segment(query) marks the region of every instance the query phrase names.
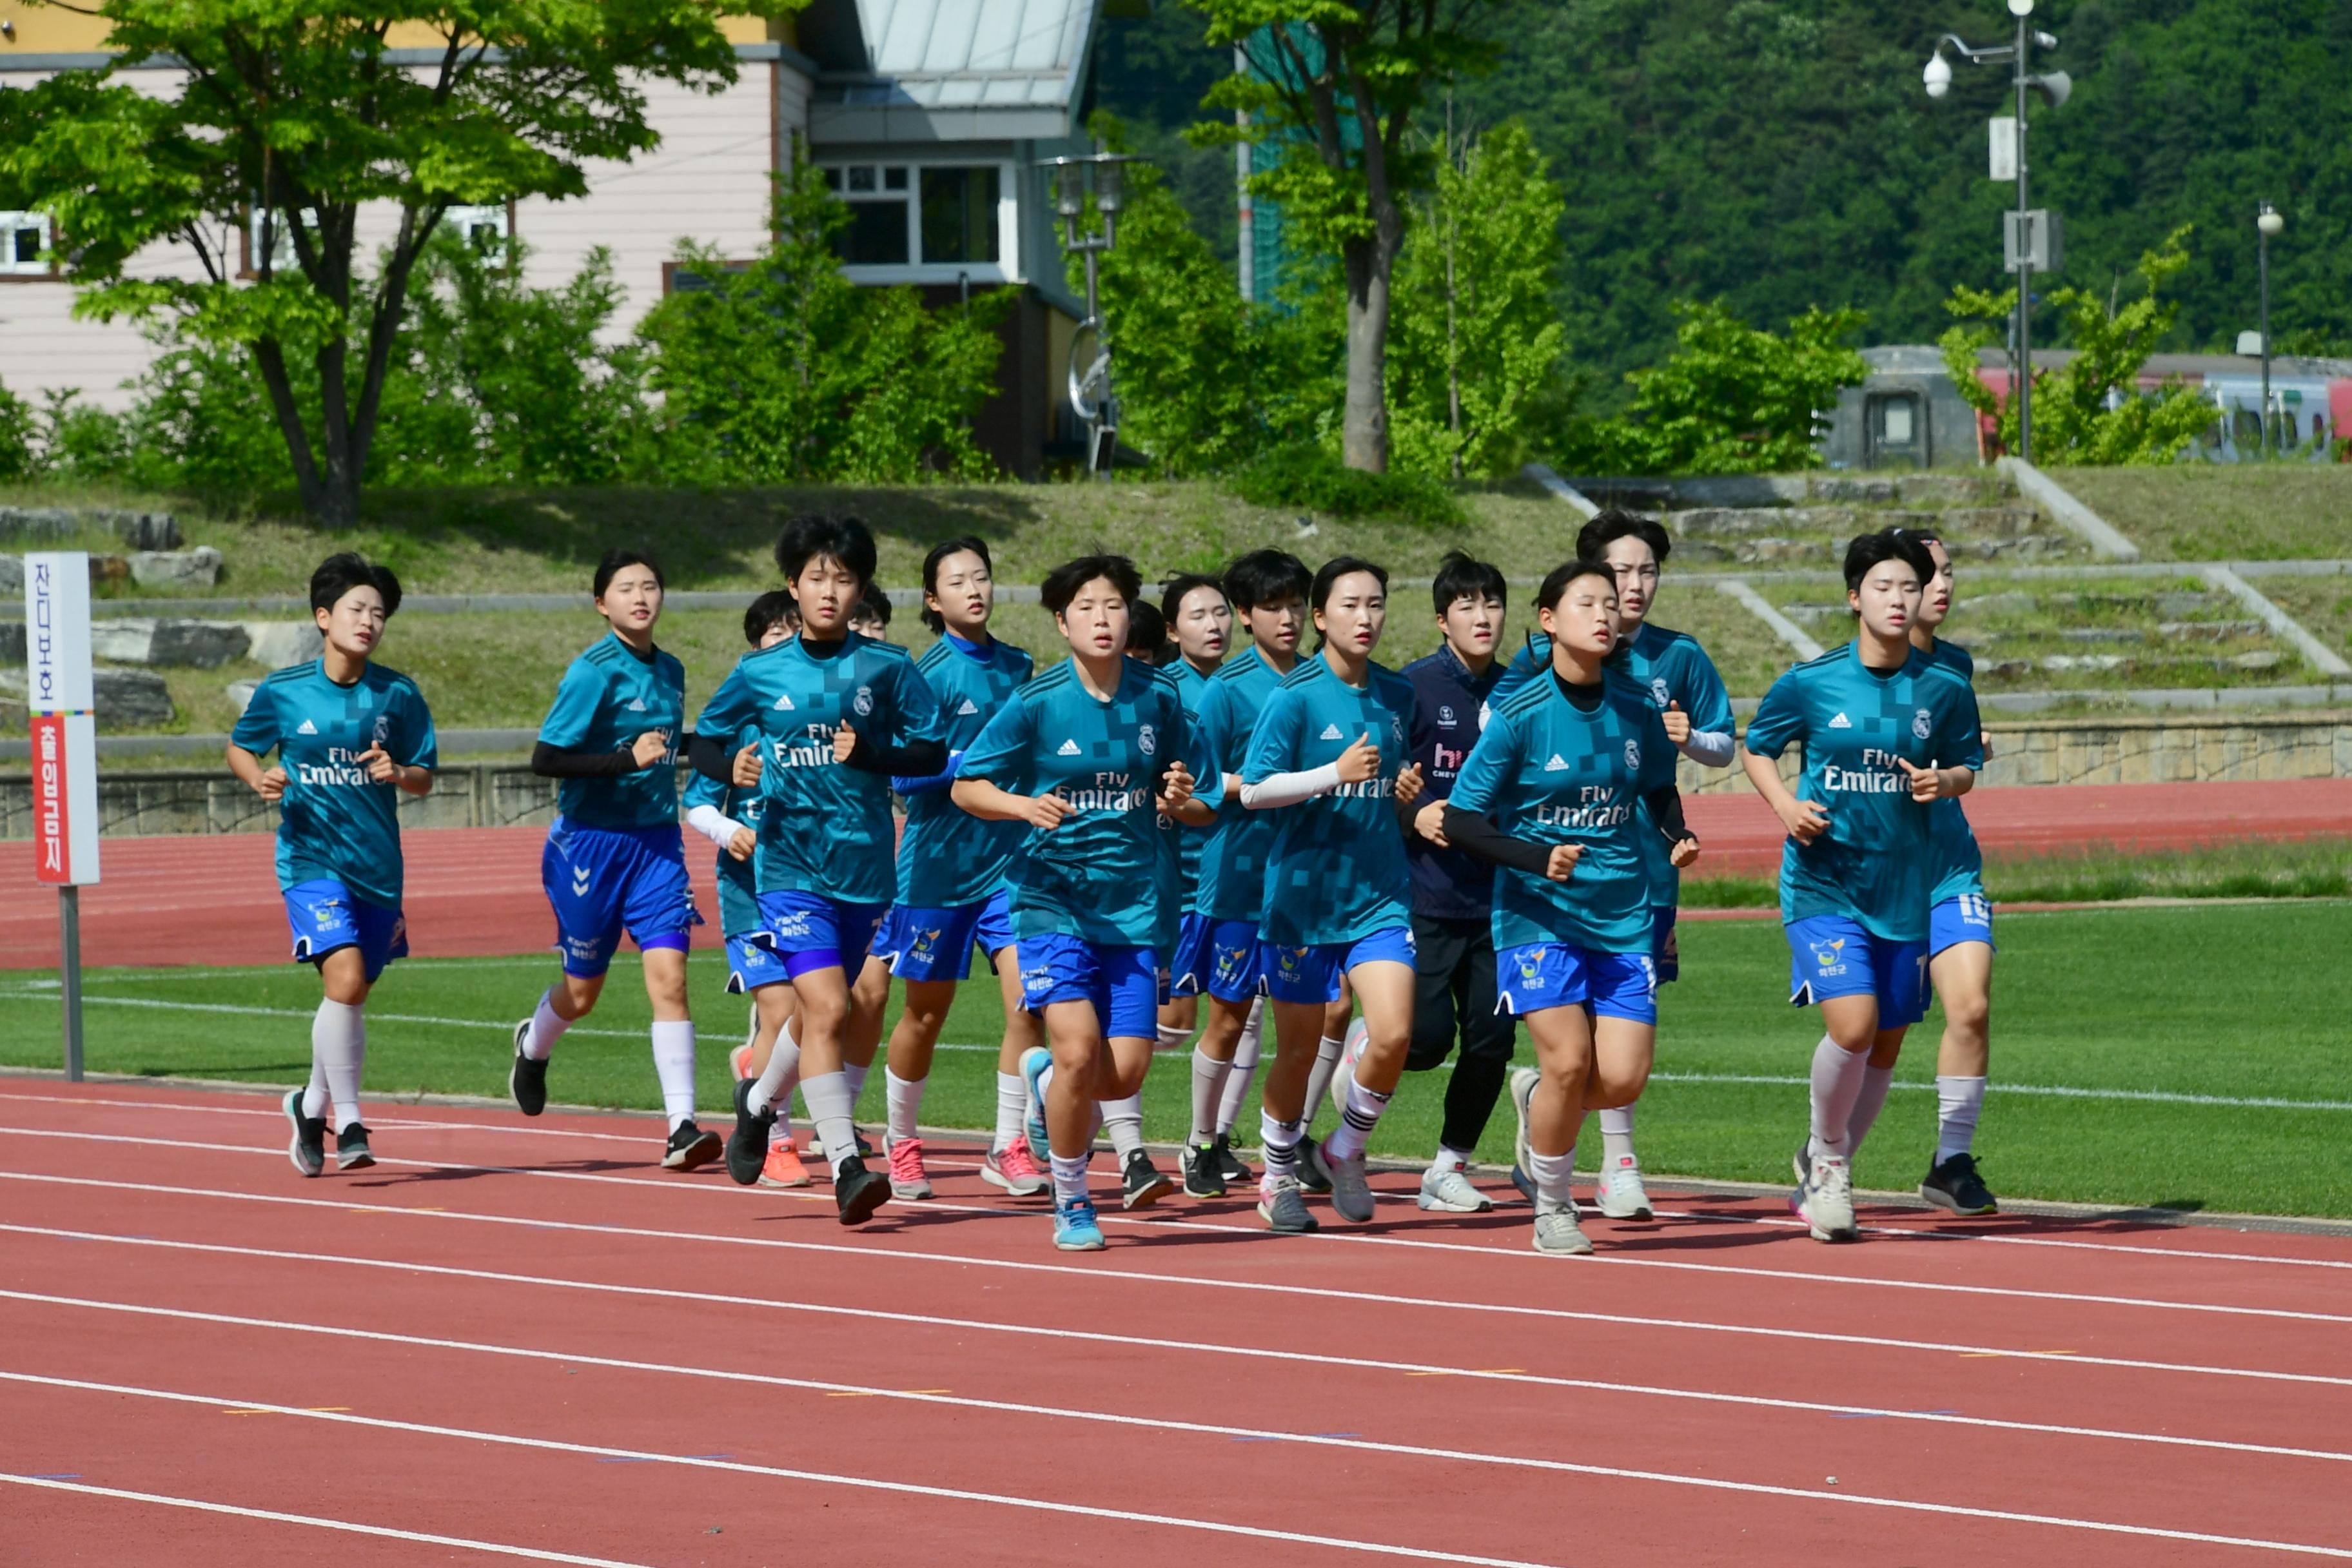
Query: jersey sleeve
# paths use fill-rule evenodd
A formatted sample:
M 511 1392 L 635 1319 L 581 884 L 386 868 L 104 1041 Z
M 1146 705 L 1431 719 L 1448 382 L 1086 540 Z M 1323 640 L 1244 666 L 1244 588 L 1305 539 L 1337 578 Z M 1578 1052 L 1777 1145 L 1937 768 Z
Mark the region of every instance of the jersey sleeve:
M 1486 699 L 1488 712 L 1498 711 L 1503 701 L 1532 679 L 1549 657 L 1549 638 L 1545 638 L 1543 650 L 1539 653 L 1534 640 L 1527 642 L 1510 662 L 1504 674 Z
M 1676 760 L 1679 753 L 1665 731 L 1662 716 L 1651 703 L 1644 701 L 1638 704 L 1642 725 L 1640 743 L 1642 761 L 1635 792 L 1644 796 L 1656 790 L 1675 784 L 1677 777 Z
M 411 684 L 405 686 L 399 729 L 400 753 L 394 760 L 404 765 L 437 771 L 437 736 L 430 710 L 420 690 Z
M 695 722 L 695 732 L 706 736 L 728 736 L 730 751 L 739 750 L 744 742 L 740 731 L 758 729 L 755 700 L 740 659 L 706 704 Z
M 1245 784 L 1255 784 L 1297 768 L 1297 739 L 1307 706 L 1291 688 L 1278 688 L 1270 697 L 1262 710 L 1240 773 Z
M 1519 733 L 1517 722 L 1497 710 L 1492 714 L 1458 773 L 1446 804 L 1458 809 L 1491 816 L 1518 757 Z
M 587 744 L 605 696 L 605 683 L 593 666 L 584 659 L 577 659 L 568 668 L 537 739 L 559 750 L 577 750 Z
M 1749 724 L 1744 740 L 1748 749 L 1759 756 L 1776 760 L 1785 752 L 1790 743 L 1799 738 L 1805 725 L 1801 691 L 1793 670 L 1781 674 L 1768 691 Z
M 1727 689 L 1711 658 L 1695 642 L 1687 646 L 1685 666 L 1680 684 L 1684 689 L 1676 694 L 1696 731 L 1730 733 L 1735 730 L 1735 720 Z
M 982 780 L 1015 794 L 1024 793 L 1031 779 L 1031 753 L 1034 742 L 1034 721 L 1029 701 L 1018 693 L 997 712 L 964 752 L 957 772 L 959 778 Z
M 900 746 L 924 742 L 945 742 L 946 732 L 943 711 L 935 689 L 910 660 L 901 658 L 893 662 L 892 714 L 897 733 L 894 743 Z
M 1962 766 L 1979 772 L 1984 768 L 1985 759 L 1979 708 L 1972 689 L 1957 684 L 1954 694 L 1944 709 L 1935 741 L 1935 759 L 1938 766 Z
M 275 698 L 268 684 L 257 688 L 233 729 L 231 743 L 257 756 L 265 755 L 279 744 L 280 731 Z
M 1197 762 L 1196 797 L 1213 809 L 1221 809 L 1226 798 L 1224 756 L 1228 743 L 1229 709 L 1223 682 L 1212 680 L 1202 697 L 1199 710 L 1191 726 L 1193 752 Z

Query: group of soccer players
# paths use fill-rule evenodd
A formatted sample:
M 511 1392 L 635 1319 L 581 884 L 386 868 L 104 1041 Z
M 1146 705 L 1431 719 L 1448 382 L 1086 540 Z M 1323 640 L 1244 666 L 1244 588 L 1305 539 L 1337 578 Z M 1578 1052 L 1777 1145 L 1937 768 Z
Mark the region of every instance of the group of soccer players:
M 917 1126 L 944 1018 L 978 949 L 996 973 L 1005 1017 L 985 1179 L 1014 1197 L 1051 1197 L 1056 1247 L 1104 1245 L 1087 1173 L 1098 1131 L 1118 1154 L 1121 1206 L 1143 1208 L 1175 1190 L 1145 1150 L 1139 1090 L 1156 1051 L 1192 1048 L 1181 1189 L 1202 1199 L 1255 1180 L 1260 1216 L 1276 1233 L 1316 1230 L 1310 1194 L 1351 1224 L 1373 1218 L 1366 1147 L 1402 1079 L 1459 1051 L 1419 1207 L 1463 1215 L 1493 1208 L 1465 1171 L 1506 1087 L 1517 1120 L 1514 1173 L 1545 1254 L 1590 1253 L 1569 1183 L 1585 1119 L 1601 1120 L 1601 1214 L 1650 1219 L 1633 1121 L 1654 1057 L 1658 984 L 1676 978 L 1679 872 L 1700 854 L 1677 787 L 1678 761 L 1743 772 L 1789 829 L 1780 882 L 1795 1001 L 1822 1014 L 1792 1205 L 1822 1240 L 1855 1237 L 1850 1172 L 1931 984 L 1944 1004 L 1937 1148 L 1920 1194 L 1962 1215 L 1994 1211 L 1969 1151 L 1985 1085 L 1992 932 L 1977 847 L 1959 803 L 1984 761 L 1967 653 L 1933 635 L 1951 608 L 1951 560 L 1936 539 L 1895 529 L 1853 540 L 1844 561 L 1854 640 L 1782 675 L 1738 738 L 1729 696 L 1702 647 L 1649 620 L 1672 542 L 1656 520 L 1604 510 L 1541 584 L 1521 651 L 1502 659 L 1509 589 L 1495 565 L 1449 554 L 1430 588 L 1440 647 L 1397 671 L 1381 663 L 1391 580 L 1381 565 L 1345 555 L 1316 568 L 1271 548 L 1164 584 L 1155 606 L 1125 556 L 1087 554 L 1054 569 L 1040 591 L 1066 651 L 1045 668 L 991 634 L 996 591 L 985 542 L 949 540 L 923 562 L 923 616 L 936 638 L 918 659 L 889 641 L 873 537 L 855 518 L 798 516 L 777 541 L 781 583 L 745 616 L 746 653 L 689 723 L 683 666 L 656 642 L 665 584 L 648 555 L 614 550 L 595 568 L 593 603 L 610 628 L 563 675 L 531 761 L 559 796 L 541 862 L 561 969 L 513 1034 L 509 1092 L 525 1116 L 544 1110 L 556 1043 L 594 1005 L 625 931 L 640 952 L 673 1170 L 723 1159 L 739 1184 L 810 1182 L 785 1114 L 798 1089 L 845 1226 L 932 1193 Z M 436 760 L 431 715 L 415 684 L 371 659 L 401 591 L 386 569 L 344 553 L 320 565 L 310 589 L 325 651 L 262 682 L 232 739 L 230 768 L 282 812 L 278 865 L 298 959 L 320 973 L 311 1083 L 285 1098 L 297 1169 L 359 1168 L 373 1162 L 358 1102 L 368 989 L 405 946 L 395 796 L 429 791 Z M 687 826 L 715 846 L 730 991 L 751 997 L 751 1039 L 735 1050 L 732 1133 L 699 1126 L 686 970 L 697 910 L 679 816 L 682 762 Z M 895 980 L 904 1000 L 887 1040 L 881 1170 L 854 1121 Z M 1261 1173 L 1233 1148 L 1270 1018 L 1275 1040 L 1259 1085 Z M 1512 1070 L 1517 1022 L 1526 1023 L 1538 1065 Z M 1329 1096 L 1339 1121 L 1320 1144 L 1307 1132 Z M 1776 762 L 1794 743 L 1804 765 L 1792 792 Z

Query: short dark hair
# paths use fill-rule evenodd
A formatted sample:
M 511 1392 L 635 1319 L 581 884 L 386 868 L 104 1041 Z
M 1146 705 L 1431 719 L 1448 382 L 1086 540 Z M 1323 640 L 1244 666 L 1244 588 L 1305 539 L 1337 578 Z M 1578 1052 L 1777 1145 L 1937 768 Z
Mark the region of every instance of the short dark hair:
M 396 575 L 388 568 L 370 562 L 357 552 L 343 552 L 330 556 L 316 568 L 310 581 L 310 600 L 313 610 L 331 610 L 347 594 L 361 586 L 373 586 L 380 594 L 387 618 L 397 610 L 402 600 L 402 589 Z
M 1936 574 L 1933 560 L 1918 534 L 1906 529 L 1888 528 L 1857 537 L 1849 543 L 1843 558 L 1843 577 L 1849 592 L 1855 589 L 1874 567 L 1891 560 L 1900 560 L 1913 566 L 1922 585 Z
M 1164 622 L 1172 626 L 1178 616 L 1184 599 L 1195 589 L 1209 588 L 1229 602 L 1226 586 L 1214 576 L 1198 573 L 1185 573 L 1173 575 L 1165 581 L 1160 607 Z
M 1311 590 L 1312 574 L 1297 556 L 1271 548 L 1246 552 L 1230 564 L 1223 576 L 1223 587 L 1235 606 L 1244 611 L 1286 599 L 1307 600 Z
M 854 516 L 807 512 L 793 517 L 784 523 L 775 548 L 775 559 L 787 583 L 795 582 L 810 561 L 818 556 L 832 556 L 864 584 L 871 584 L 877 571 L 877 550 L 873 536 L 863 521 Z
M 1598 512 L 1580 529 L 1577 541 L 1577 555 L 1581 560 L 1603 561 L 1609 545 L 1621 538 L 1636 537 L 1648 544 L 1657 563 L 1663 565 L 1671 552 L 1671 540 L 1664 527 L 1656 519 L 1612 506 Z
M 1116 587 L 1132 610 L 1141 600 L 1141 578 L 1131 559 L 1122 554 L 1097 553 L 1078 557 L 1052 570 L 1041 583 L 1041 599 L 1048 611 L 1058 617 L 1066 611 L 1080 588 L 1096 579 L 1107 579 Z
M 615 576 L 626 567 L 642 565 L 653 572 L 657 586 L 666 587 L 666 578 L 657 562 L 648 552 L 627 547 L 617 547 L 606 551 L 596 565 L 592 580 L 593 597 L 601 599 Z
M 746 641 L 756 648 L 770 630 L 779 625 L 796 631 L 800 622 L 797 602 L 788 591 L 778 589 L 765 592 L 755 598 L 745 613 L 743 626 Z
M 1473 559 L 1464 551 L 1449 551 L 1442 559 L 1431 588 L 1435 613 L 1443 616 L 1457 600 L 1465 597 L 1492 598 L 1507 605 L 1507 584 L 1499 568 L 1492 563 Z
M 992 577 L 993 568 L 991 553 L 985 542 L 975 536 L 963 536 L 940 542 L 927 552 L 923 562 L 921 582 L 924 594 L 928 596 L 936 592 L 940 569 L 945 561 L 956 553 L 968 552 L 976 554 Z M 936 635 L 944 635 L 945 618 L 926 602 L 919 613 L 920 619 Z
M 887 591 L 875 588 L 869 584 L 852 611 L 850 619 L 872 619 L 887 628 L 891 623 L 893 605 Z
M 1606 582 L 1612 595 L 1617 590 L 1614 571 L 1603 561 L 1580 557 L 1562 563 L 1547 575 L 1538 590 L 1538 606 L 1539 610 L 1556 610 L 1570 585 L 1575 581 L 1587 576 L 1596 576 Z
M 1140 656 L 1145 661 L 1156 666 L 1164 661 L 1168 649 L 1168 623 L 1162 612 L 1147 600 L 1139 600 L 1130 605 L 1130 622 L 1126 646 L 1128 654 Z

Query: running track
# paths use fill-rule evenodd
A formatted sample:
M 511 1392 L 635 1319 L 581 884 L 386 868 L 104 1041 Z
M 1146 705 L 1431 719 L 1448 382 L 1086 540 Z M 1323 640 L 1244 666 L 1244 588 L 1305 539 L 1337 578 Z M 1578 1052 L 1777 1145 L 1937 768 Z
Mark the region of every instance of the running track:
M 227 965 L 265 962 L 284 951 L 287 936 L 268 835 L 110 838 L 101 848 L 102 883 L 83 892 L 84 958 L 92 965 L 190 963 Z M 2174 849 L 2229 839 L 2352 836 L 2352 778 L 2260 783 L 1992 788 L 1970 795 L 1968 814 L 1989 851 L 2046 852 L 2105 846 L 2137 851 Z M 552 926 L 539 878 L 542 828 L 424 830 L 405 835 L 406 906 L 413 951 L 419 956 L 488 956 L 538 952 L 552 943 Z M 1778 871 L 1780 826 L 1757 796 L 1742 794 L 1692 795 L 1686 813 L 1706 846 L 1702 872 L 1767 877 Z M 53 967 L 58 960 L 54 900 L 13 893 L 0 907 L 0 969 Z M 20 891 L 32 884 L 30 844 L 0 843 L 0 886 Z M 689 835 L 689 859 L 706 917 L 715 917 L 710 851 Z
M 1772 1204 L 1675 1198 L 1654 1226 L 1591 1222 L 1600 1258 L 1552 1260 L 1528 1251 L 1524 1207 L 1459 1221 L 1418 1215 L 1391 1174 L 1381 1221 L 1339 1236 L 1269 1237 L 1238 1199 L 1109 1216 L 1110 1250 L 1074 1259 L 1046 1247 L 1047 1221 L 979 1185 L 969 1152 L 940 1151 L 939 1202 L 890 1207 L 860 1233 L 837 1227 L 824 1187 L 796 1194 L 735 1188 L 716 1170 L 673 1177 L 643 1162 L 655 1132 L 627 1120 L 436 1109 L 376 1121 L 377 1169 L 304 1182 L 284 1158 L 284 1121 L 265 1098 L 14 1079 L 0 1091 L 0 1561 L 31 1564 L 163 1561 L 182 1568 L 521 1561 L 675 1567 L 839 1560 L 1034 1565 L 1277 1561 L 1291 1568 L 1391 1563 L 2066 1563 L 2072 1568 L 2352 1559 L 2352 1240 L 2017 1218 L 1971 1225 L 1882 1209 L 1861 1246 L 1813 1245 Z

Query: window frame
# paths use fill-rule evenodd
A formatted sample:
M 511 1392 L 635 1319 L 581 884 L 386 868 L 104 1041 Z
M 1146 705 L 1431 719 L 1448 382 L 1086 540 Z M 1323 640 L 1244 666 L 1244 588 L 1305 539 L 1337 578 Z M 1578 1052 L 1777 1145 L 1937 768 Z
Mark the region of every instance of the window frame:
M 0 283 L 33 283 L 60 280 L 62 274 L 53 256 L 58 245 L 55 220 L 45 213 L 26 209 L 0 212 L 0 229 L 11 235 L 8 243 L 0 248 Z M 21 264 L 13 258 L 13 232 L 26 226 L 27 220 L 41 232 L 40 251 L 50 254 L 51 259 Z
M 846 205 L 898 205 L 906 215 L 908 263 L 842 263 L 843 274 L 853 281 L 876 284 L 951 284 L 966 279 L 978 285 L 1024 282 L 1021 264 L 1021 167 L 1008 159 L 987 157 L 897 158 L 878 155 L 821 157 L 811 160 L 825 176 L 833 198 Z M 921 192 L 923 173 L 936 170 L 994 170 L 997 175 L 996 231 L 998 259 L 992 262 L 930 261 L 921 258 Z M 847 189 L 852 168 L 874 170 L 874 189 L 853 194 Z M 908 175 L 903 190 L 888 190 L 883 170 L 903 168 Z

